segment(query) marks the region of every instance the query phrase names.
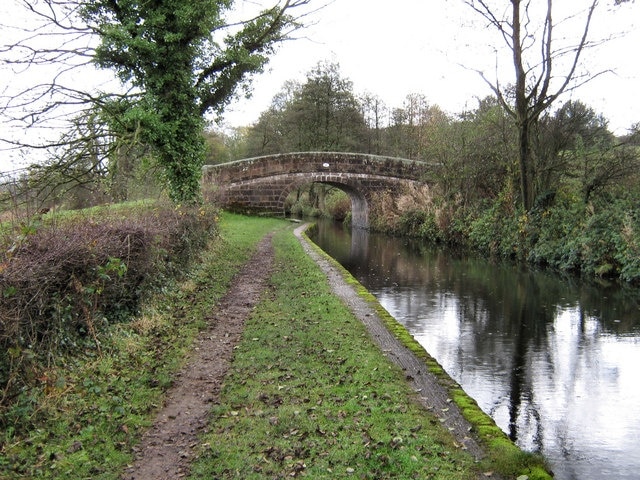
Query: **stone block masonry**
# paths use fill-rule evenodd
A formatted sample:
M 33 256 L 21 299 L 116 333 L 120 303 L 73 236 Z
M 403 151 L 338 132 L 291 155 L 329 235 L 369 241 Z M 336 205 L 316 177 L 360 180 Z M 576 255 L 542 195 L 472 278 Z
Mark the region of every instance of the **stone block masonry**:
M 398 158 L 352 153 L 328 152 L 300 152 L 266 156 L 203 167 L 203 184 L 213 191 L 212 200 L 227 209 L 246 213 L 276 215 L 285 215 L 285 201 L 290 192 L 308 183 L 324 183 L 340 188 L 348 194 L 352 203 L 352 226 L 359 228 L 368 228 L 369 199 L 373 192 L 383 190 L 394 191 L 405 181 L 427 183 L 429 170 L 433 165 L 428 163 Z

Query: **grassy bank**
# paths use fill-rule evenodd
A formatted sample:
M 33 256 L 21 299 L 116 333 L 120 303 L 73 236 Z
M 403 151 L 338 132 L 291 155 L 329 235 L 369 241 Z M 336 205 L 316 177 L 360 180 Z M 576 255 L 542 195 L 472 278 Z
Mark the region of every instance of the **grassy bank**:
M 14 425 L 0 436 L 0 478 L 68 478 L 117 479 L 132 458 L 131 451 L 150 423 L 194 339 L 229 286 L 231 278 L 249 258 L 259 239 L 275 229 L 276 268 L 263 298 L 248 321 L 218 405 L 213 406 L 208 432 L 200 439 L 199 454 L 193 465 L 191 478 L 280 478 L 302 476 L 309 478 L 422 478 L 457 479 L 473 478 L 496 469 L 493 463 L 478 464 L 456 444 L 437 416 L 419 406 L 402 373 L 373 344 L 362 325 L 330 291 L 325 277 L 303 250 L 284 221 L 224 214 L 221 218 L 218 237 L 212 239 L 199 264 L 182 279 L 144 306 L 142 316 L 109 327 L 100 337 L 102 352 L 88 351 L 61 360 L 29 394 L 33 401 L 23 404 L 23 411 L 14 411 Z

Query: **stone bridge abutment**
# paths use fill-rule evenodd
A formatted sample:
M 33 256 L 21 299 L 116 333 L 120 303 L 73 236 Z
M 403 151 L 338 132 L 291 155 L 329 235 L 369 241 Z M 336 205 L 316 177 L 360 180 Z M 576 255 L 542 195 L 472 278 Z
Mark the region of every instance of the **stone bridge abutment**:
M 273 155 L 208 166 L 203 167 L 203 186 L 212 192 L 212 199 L 225 208 L 236 211 L 275 215 L 285 215 L 285 201 L 288 195 L 297 188 L 310 183 L 322 183 L 334 186 L 344 191 L 349 195 L 352 205 L 352 226 L 360 228 L 369 228 L 369 205 L 371 196 L 374 192 L 383 190 L 394 191 L 405 181 L 424 183 L 427 169 L 427 163 L 396 158 L 350 153 L 318 152 L 304 152 Z

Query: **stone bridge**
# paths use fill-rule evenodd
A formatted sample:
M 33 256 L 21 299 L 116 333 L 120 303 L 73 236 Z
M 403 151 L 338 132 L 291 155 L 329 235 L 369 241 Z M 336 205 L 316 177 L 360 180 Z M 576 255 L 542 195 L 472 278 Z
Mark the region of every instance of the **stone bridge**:
M 213 186 L 213 199 L 225 208 L 236 211 L 277 215 L 285 215 L 285 200 L 289 193 L 302 186 L 311 183 L 322 183 L 334 186 L 344 191 L 349 195 L 352 205 L 352 226 L 360 228 L 369 228 L 369 204 L 372 193 L 379 190 L 397 191 L 404 182 L 426 183 L 428 163 L 411 160 L 354 153 L 318 152 L 280 154 L 260 157 L 203 167 L 203 187 Z

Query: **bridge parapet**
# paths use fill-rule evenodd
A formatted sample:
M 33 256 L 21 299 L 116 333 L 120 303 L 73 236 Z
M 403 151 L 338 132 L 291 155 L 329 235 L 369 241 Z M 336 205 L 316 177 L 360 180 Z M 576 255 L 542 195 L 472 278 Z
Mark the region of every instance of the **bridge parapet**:
M 204 177 L 210 181 L 215 176 L 218 182 L 249 180 L 287 173 L 315 173 L 319 172 L 336 173 L 336 172 L 383 176 L 412 180 L 424 180 L 428 167 L 426 163 L 412 160 L 390 157 L 353 153 L 327 152 L 299 152 L 258 157 L 216 165 L 208 165 L 203 168 Z

